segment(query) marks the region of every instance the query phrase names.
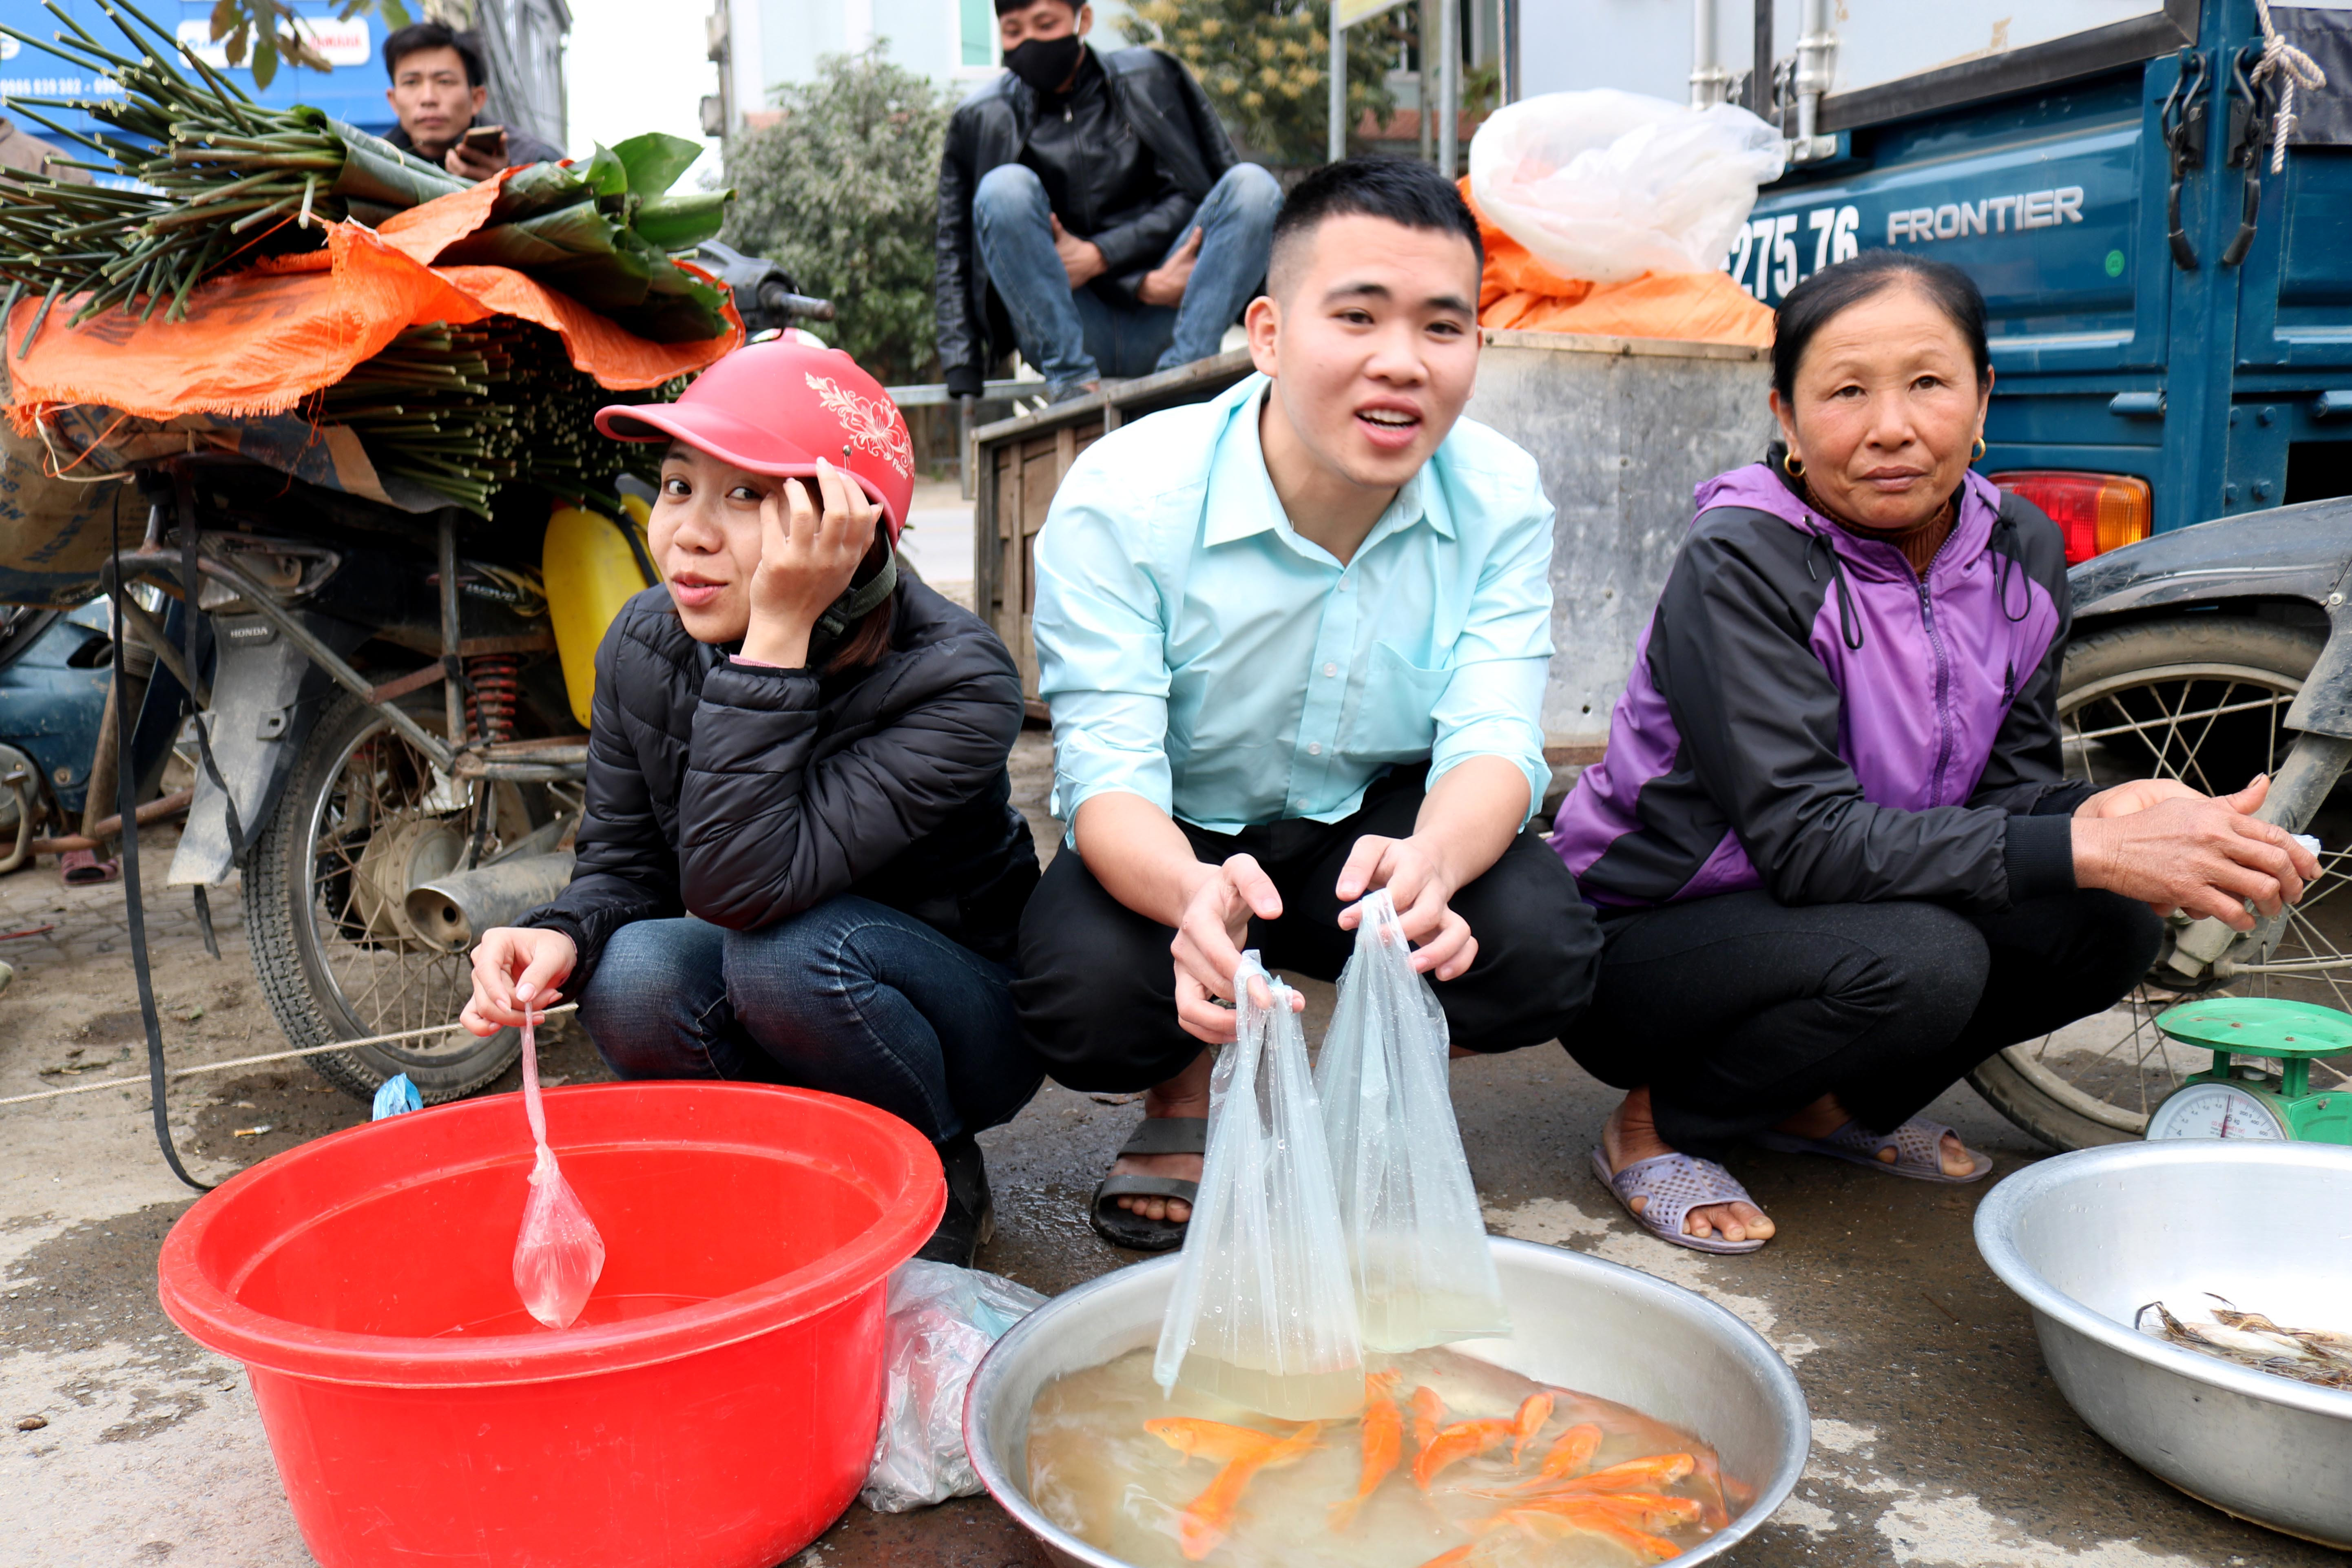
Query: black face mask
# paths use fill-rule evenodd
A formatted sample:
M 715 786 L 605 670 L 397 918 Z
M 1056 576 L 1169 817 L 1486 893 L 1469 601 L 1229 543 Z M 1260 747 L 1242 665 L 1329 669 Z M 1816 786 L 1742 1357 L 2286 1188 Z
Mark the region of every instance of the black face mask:
M 1003 66 L 1041 94 L 1057 92 L 1070 78 L 1078 61 L 1083 46 L 1080 37 L 1074 33 L 1052 38 L 1028 38 L 1003 55 Z

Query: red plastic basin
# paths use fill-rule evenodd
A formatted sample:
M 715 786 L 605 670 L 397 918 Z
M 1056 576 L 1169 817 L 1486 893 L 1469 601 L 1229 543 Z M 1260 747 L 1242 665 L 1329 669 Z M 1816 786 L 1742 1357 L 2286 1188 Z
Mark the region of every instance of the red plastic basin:
M 608 1247 L 604 1271 L 578 1324 L 545 1330 L 523 1313 L 509 1270 L 533 1152 L 518 1095 L 446 1105 L 337 1133 L 262 1163 L 199 1201 L 171 1231 L 160 1257 L 161 1300 L 173 1321 L 201 1344 L 246 1364 L 273 1455 L 307 1545 L 323 1567 L 543 1564 L 552 1568 L 771 1568 L 808 1543 L 847 1507 L 866 1476 L 880 1416 L 885 1279 L 928 1238 L 945 1205 L 940 1163 L 919 1132 L 887 1112 L 829 1094 L 746 1085 L 660 1082 L 557 1089 L 545 1096 L 551 1144 Z

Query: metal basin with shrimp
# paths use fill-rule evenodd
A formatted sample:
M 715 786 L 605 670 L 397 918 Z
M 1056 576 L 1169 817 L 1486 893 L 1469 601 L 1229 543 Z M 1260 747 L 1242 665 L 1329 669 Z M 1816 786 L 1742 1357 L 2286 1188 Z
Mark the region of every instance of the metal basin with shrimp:
M 2285 1322 L 2352 1331 L 2352 1149 L 2313 1143 L 2200 1140 L 2118 1144 L 2057 1156 L 2015 1173 L 1998 1185 L 1976 1212 L 1975 1237 L 1989 1267 L 2032 1309 L 2046 1366 L 2084 1421 L 2129 1458 L 2179 1489 L 2238 1517 L 2339 1549 L 2352 1550 L 2352 1395 L 2212 1358 L 2140 1332 L 2131 1326 L 2146 1303 L 2201 1304 L 2210 1292 Z
M 1692 1565 L 1721 1556 L 1752 1533 L 1786 1500 L 1804 1468 L 1810 1447 L 1810 1414 L 1794 1373 L 1759 1334 L 1727 1310 L 1695 1293 L 1637 1271 L 1574 1252 L 1507 1238 L 1489 1238 L 1516 1332 L 1513 1339 L 1473 1342 L 1454 1347 L 1533 1378 L 1615 1400 L 1695 1432 L 1717 1450 L 1727 1495 L 1747 1494 L 1727 1527 L 1671 1562 Z M 975 1471 L 992 1496 L 1061 1563 L 1094 1568 L 1126 1568 L 1124 1563 L 1057 1526 L 1027 1496 L 1029 1416 L 1040 1393 L 1052 1380 L 1156 1343 L 1180 1259 L 1172 1257 L 1114 1272 L 1047 1302 L 1008 1330 L 973 1376 L 965 1405 L 964 1434 Z

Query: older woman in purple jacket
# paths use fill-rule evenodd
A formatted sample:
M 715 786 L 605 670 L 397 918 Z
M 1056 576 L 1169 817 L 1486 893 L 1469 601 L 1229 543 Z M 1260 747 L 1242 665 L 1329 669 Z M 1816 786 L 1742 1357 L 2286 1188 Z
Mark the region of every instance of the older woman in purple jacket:
M 2116 1003 L 2148 969 L 2171 909 L 2249 927 L 2248 900 L 2267 912 L 2298 898 L 2316 862 L 2282 829 L 2253 818 L 2268 781 L 2212 799 L 2173 781 L 2142 781 L 2099 793 L 2063 777 L 2055 698 L 2070 615 L 2062 540 L 2046 516 L 1974 473 L 1992 380 L 1981 296 L 1955 268 L 1882 250 L 1822 271 L 1791 291 L 1780 311 L 1771 403 L 1783 436 L 1762 462 L 1709 480 L 1614 712 L 1605 762 L 1587 771 L 1557 817 L 1553 844 L 1602 915 L 1605 947 L 1594 1004 L 1568 1045 L 1582 1066 L 1627 1093 L 1593 1155 L 1596 1173 L 1647 1230 L 1710 1253 L 1755 1251 L 1774 1226 L 1717 1161 L 1739 1141 L 1825 1154 L 1922 1181 L 1973 1182 L 1992 1163 L 1917 1113 L 1986 1057 Z

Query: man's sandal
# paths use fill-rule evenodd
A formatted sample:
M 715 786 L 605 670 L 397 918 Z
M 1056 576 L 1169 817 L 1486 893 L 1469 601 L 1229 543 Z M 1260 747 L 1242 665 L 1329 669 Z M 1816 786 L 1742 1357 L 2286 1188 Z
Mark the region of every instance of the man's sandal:
M 1990 1172 L 1994 1162 L 1988 1156 L 1968 1150 L 1972 1168 L 1968 1173 L 1956 1175 L 1944 1170 L 1941 1152 L 1943 1137 L 1955 1134 L 1951 1128 L 1914 1117 L 1887 1135 L 1875 1134 L 1851 1120 L 1826 1138 L 1815 1140 L 1769 1131 L 1757 1134 L 1754 1141 L 1766 1149 L 1785 1152 L 1822 1154 L 1869 1169 L 1916 1180 L 1950 1184 L 1974 1183 Z M 1881 1150 L 1895 1149 L 1897 1158 L 1891 1163 L 1879 1158 Z
M 1753 1253 L 1764 1246 L 1766 1237 L 1730 1241 L 1717 1234 L 1703 1237 L 1689 1235 L 1683 1226 L 1694 1208 L 1739 1202 L 1754 1203 L 1747 1190 L 1718 1163 L 1676 1152 L 1639 1161 L 1612 1174 L 1605 1150 L 1596 1148 L 1592 1155 L 1593 1173 L 1643 1229 L 1666 1242 L 1703 1253 L 1724 1255 Z M 1645 1199 L 1643 1209 L 1633 1209 L 1633 1199 Z
M 1197 1204 L 1198 1181 L 1127 1173 L 1108 1174 L 1095 1191 L 1088 1216 L 1095 1231 L 1115 1246 L 1139 1251 L 1160 1252 L 1174 1250 L 1182 1246 L 1187 1222 L 1151 1219 L 1118 1205 L 1120 1197 L 1148 1197 Z M 1118 1152 L 1119 1157 L 1180 1154 L 1205 1155 L 1206 1118 L 1145 1118 Z

